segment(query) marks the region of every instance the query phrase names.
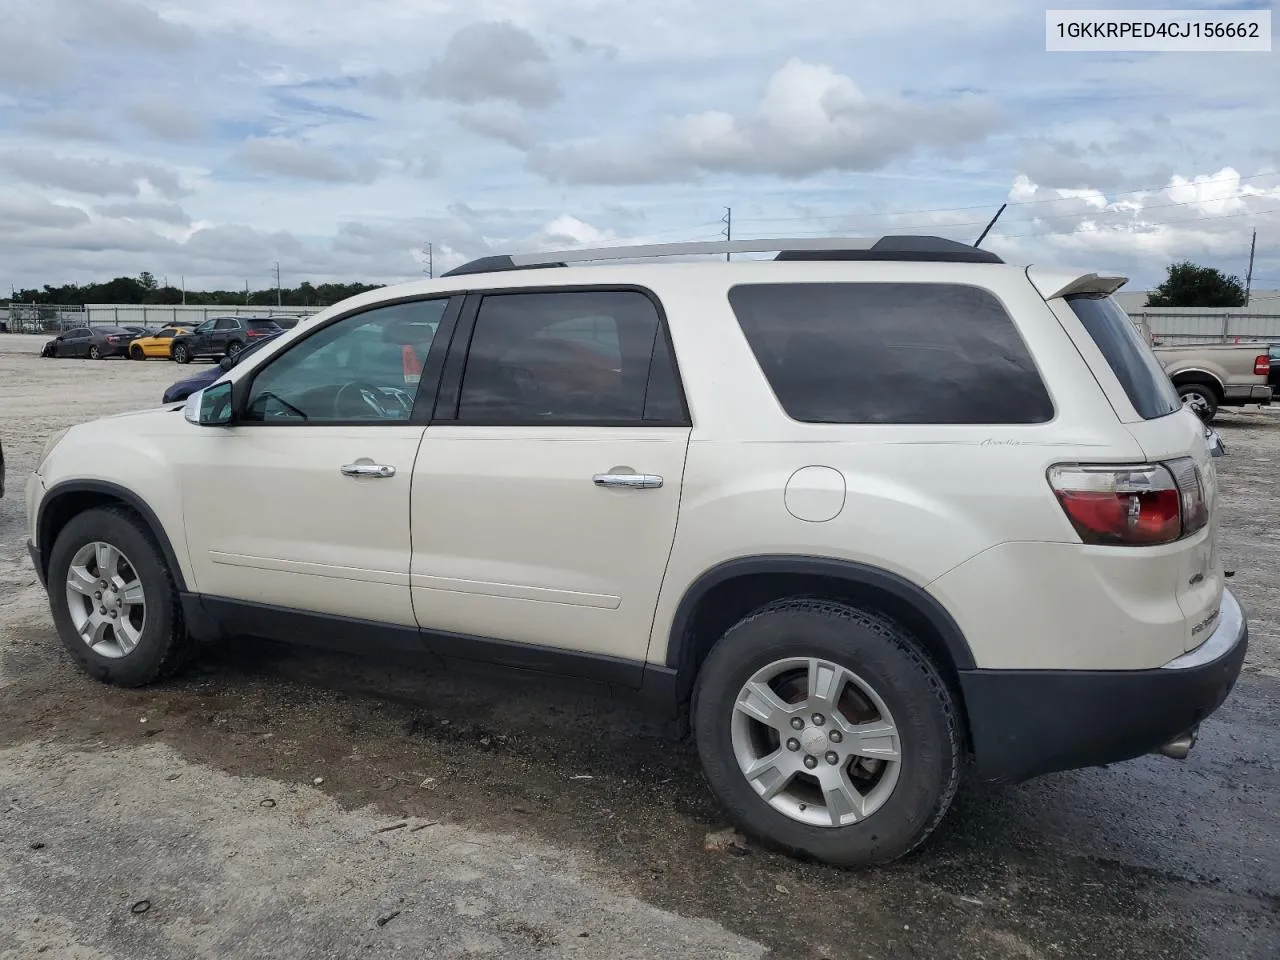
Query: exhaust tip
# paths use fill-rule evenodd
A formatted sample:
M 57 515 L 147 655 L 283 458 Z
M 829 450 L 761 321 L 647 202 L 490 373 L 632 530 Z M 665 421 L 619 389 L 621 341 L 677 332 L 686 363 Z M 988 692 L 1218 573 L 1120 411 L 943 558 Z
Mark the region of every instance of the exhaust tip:
M 1163 745 L 1155 751 L 1157 754 L 1177 760 L 1185 760 L 1195 745 L 1198 735 L 1198 731 L 1194 729 Z

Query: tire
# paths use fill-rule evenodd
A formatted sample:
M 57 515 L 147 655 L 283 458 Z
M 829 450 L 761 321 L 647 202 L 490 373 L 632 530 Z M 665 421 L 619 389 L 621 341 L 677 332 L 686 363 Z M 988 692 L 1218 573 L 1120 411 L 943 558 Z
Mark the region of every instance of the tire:
M 1209 384 L 1201 382 L 1191 382 L 1180 384 L 1177 388 L 1177 392 L 1185 407 L 1189 405 L 1205 423 L 1212 422 L 1216 416 L 1219 406 L 1216 390 Z
M 694 738 L 710 788 L 736 822 L 751 836 L 793 854 L 843 867 L 888 863 L 911 852 L 927 838 L 948 811 L 958 786 L 962 760 L 962 732 L 955 699 L 932 662 L 907 632 L 876 613 L 823 599 L 791 599 L 772 603 L 738 622 L 715 645 L 699 673 L 693 703 Z M 869 723 L 891 722 L 897 736 L 872 738 L 860 749 L 876 751 L 895 745 L 900 760 L 859 760 L 848 706 L 819 720 L 805 707 L 802 730 L 795 730 L 796 717 L 768 728 L 737 705 L 746 683 L 782 665 L 811 661 L 848 670 L 838 701 L 876 712 Z M 799 768 L 770 802 L 747 779 L 740 757 L 743 730 L 749 729 L 758 754 L 780 758 L 778 763 L 814 762 L 815 774 L 848 784 L 871 768 L 875 780 L 859 780 L 868 790 L 854 789 L 866 806 L 863 817 L 854 813 L 844 792 L 830 806 L 807 770 Z M 795 670 L 773 692 L 787 708 L 808 690 L 807 671 Z M 819 738 L 835 740 L 837 726 L 847 731 L 835 747 Z M 763 774 L 755 782 L 764 787 L 767 782 Z M 881 701 L 874 704 L 866 689 Z M 813 795 L 801 792 L 811 784 Z
M 238 341 L 231 341 L 228 345 L 226 351 L 226 356 L 233 359 L 243 350 L 243 344 Z
M 50 604 L 55 626 L 68 652 L 86 673 L 98 680 L 124 687 L 140 687 L 171 675 L 184 664 L 191 650 L 173 576 L 150 531 L 134 513 L 121 508 L 95 508 L 74 516 L 56 538 L 50 553 L 47 579 Z M 75 595 L 81 609 L 73 611 L 67 585 L 73 566 L 83 552 L 96 555 L 90 544 L 108 544 L 122 556 L 114 568 L 127 585 L 140 584 L 142 596 L 141 617 L 129 615 L 138 608 L 125 602 L 120 614 L 132 621 L 133 645 L 126 650 L 115 625 L 125 622 L 118 617 L 110 622 L 110 632 L 102 632 L 103 641 L 92 648 L 77 629 L 77 617 L 82 621 L 92 614 L 91 604 L 99 601 L 90 596 Z M 87 565 L 97 560 L 78 563 L 81 570 L 101 576 L 102 569 L 90 570 Z M 100 603 L 111 607 L 112 593 L 106 592 Z
M 171 358 L 176 362 L 180 364 L 188 364 L 191 360 L 191 356 L 189 348 L 183 344 L 176 344 L 171 347 Z
M 145 355 L 141 348 L 135 347 L 131 347 L 130 350 L 129 355 L 132 360 L 138 361 L 142 361 L 145 359 Z
M 102 353 L 99 347 L 95 344 L 90 346 L 88 353 L 89 359 L 95 360 L 99 360 L 103 359 Z

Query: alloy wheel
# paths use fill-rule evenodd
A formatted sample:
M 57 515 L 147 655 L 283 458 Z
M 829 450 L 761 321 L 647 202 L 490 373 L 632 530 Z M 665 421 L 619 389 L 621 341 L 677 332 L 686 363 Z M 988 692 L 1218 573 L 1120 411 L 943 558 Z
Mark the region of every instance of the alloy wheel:
M 840 827 L 865 819 L 886 803 L 898 780 L 903 760 L 899 730 L 884 700 L 864 679 L 842 665 L 821 658 L 789 658 L 771 663 L 756 672 L 742 687 L 735 701 L 731 727 L 732 748 L 741 772 L 758 795 L 776 811 L 796 821 L 815 826 Z
M 77 634 L 94 652 L 111 659 L 119 659 L 132 652 L 140 642 L 146 621 L 146 602 L 145 591 L 134 566 L 120 550 L 106 542 L 95 541 L 86 544 L 76 551 L 67 570 L 65 588 L 70 617 Z

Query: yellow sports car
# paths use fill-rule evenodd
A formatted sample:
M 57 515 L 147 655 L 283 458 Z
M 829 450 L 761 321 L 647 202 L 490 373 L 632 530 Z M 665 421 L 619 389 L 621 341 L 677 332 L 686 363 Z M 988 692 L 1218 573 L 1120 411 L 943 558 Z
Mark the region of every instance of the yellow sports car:
M 140 360 L 151 358 L 160 358 L 169 359 L 172 340 L 175 336 L 188 333 L 188 328 L 182 327 L 165 327 L 152 336 L 136 339 L 130 342 L 128 352 L 129 359 Z

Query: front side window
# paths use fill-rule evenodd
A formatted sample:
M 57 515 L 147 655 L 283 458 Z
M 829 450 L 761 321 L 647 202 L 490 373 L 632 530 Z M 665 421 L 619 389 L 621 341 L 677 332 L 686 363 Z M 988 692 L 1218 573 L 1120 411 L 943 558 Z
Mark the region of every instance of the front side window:
M 655 304 L 639 291 L 600 290 L 485 295 L 478 310 L 462 383 L 458 417 L 460 422 L 512 424 L 599 423 L 639 424 L 674 421 L 684 416 L 674 364 Z
M 194 332 L 198 334 L 206 334 L 211 332 L 214 328 L 215 321 L 211 320 L 202 323 L 195 328 Z
M 174 330 L 162 330 L 156 335 L 156 339 L 169 339 L 173 338 L 174 334 Z
M 749 284 L 731 288 L 728 299 L 744 334 L 777 399 L 789 417 L 802 422 L 844 424 L 1028 424 L 1049 421 L 1053 416 L 1052 402 L 1037 369 L 1010 316 L 992 293 L 974 286 L 939 283 L 832 283 Z
M 245 421 L 270 423 L 403 422 L 410 420 L 419 375 L 448 302 L 448 298 L 387 305 L 339 320 L 285 350 L 254 377 L 246 408 Z

